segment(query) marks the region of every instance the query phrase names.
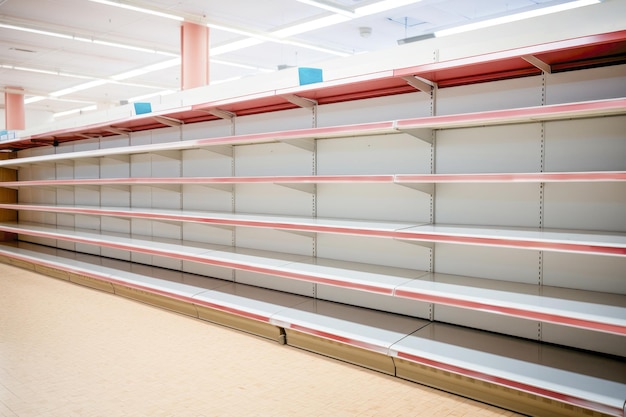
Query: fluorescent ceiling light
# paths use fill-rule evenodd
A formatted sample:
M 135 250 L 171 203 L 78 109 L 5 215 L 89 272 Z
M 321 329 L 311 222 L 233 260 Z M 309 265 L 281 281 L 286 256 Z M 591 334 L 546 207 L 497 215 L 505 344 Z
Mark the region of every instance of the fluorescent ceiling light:
M 298 2 L 306 4 L 339 14 L 352 18 L 355 17 L 355 13 L 352 11 L 318 0 L 297 0 Z
M 278 37 L 283 38 L 327 27 L 350 20 L 350 18 L 343 15 L 335 14 L 298 24 L 274 31 L 271 34 Z
M 28 67 L 17 66 L 2 64 L 0 68 L 10 69 L 10 70 L 30 72 L 42 74 L 58 76 L 75 78 L 82 79 L 96 79 L 93 77 L 83 75 L 67 73 L 59 71 L 55 71 Z
M 53 32 L 37 29 L 20 26 L 0 23 L 0 28 L 4 28 L 37 34 L 67 39 L 71 40 L 75 38 L 70 35 Z
M 360 17 L 383 12 L 403 6 L 419 2 L 420 0 L 385 0 L 355 9 L 355 13 L 349 14 L 344 13 L 331 15 L 305 22 L 271 32 L 270 34 L 283 38 L 323 28 L 348 21 L 356 17 Z M 309 4 L 314 3 L 319 6 L 322 2 L 314 1 L 307 1 L 297 0 Z
M 273 72 L 274 70 L 275 69 L 264 68 L 258 67 L 251 65 L 244 64 L 228 61 L 211 58 L 210 57 L 210 62 L 214 64 L 216 64 L 230 66 L 238 68 L 247 69 L 253 70 L 261 72 Z
M 215 56 L 234 51 L 261 44 L 265 41 L 259 39 L 253 38 L 247 38 L 241 40 L 226 44 L 218 46 L 212 47 L 210 51 L 210 56 Z
M 35 96 L 31 97 L 24 99 L 24 104 L 30 104 L 45 100 L 48 97 L 42 96 Z
M 341 51 L 330 49 L 323 47 L 318 46 L 300 42 L 288 39 L 283 40 L 279 43 L 301 47 L 325 53 L 342 57 L 353 55 L 351 52 Z
M 181 61 L 180 58 L 175 58 L 170 60 L 150 65 L 115 75 L 114 75 L 109 78 L 116 81 L 119 81 L 138 76 L 148 73 L 160 70 L 169 68 L 175 66 L 180 65 Z
M 52 117 L 55 118 L 66 116 L 78 113 L 82 113 L 84 111 L 92 111 L 97 109 L 97 105 L 93 104 L 95 105 L 91 105 L 80 108 L 65 111 L 56 113 L 53 114 Z
M 206 24 L 209 28 L 224 31 L 241 35 L 248 37 L 270 42 L 275 40 L 270 36 L 262 33 L 244 29 L 233 26 L 229 26 L 212 22 Z
M 293 40 L 285 39 L 285 37 L 317 28 L 326 26 L 337 23 L 334 19 L 341 19 L 340 21 L 349 20 L 343 16 L 333 15 L 327 17 L 265 34 L 234 27 L 213 23 L 207 23 L 208 27 L 214 29 L 221 30 L 245 36 L 247 38 L 222 45 L 212 47 L 210 51 L 211 57 L 258 45 L 264 42 L 270 42 L 288 44 L 339 56 L 347 56 L 351 54 L 345 51 L 339 51 Z
M 180 21 L 184 21 L 184 18 L 170 13 L 167 13 L 152 9 L 151 8 L 135 6 L 131 4 L 120 1 L 106 0 L 89 0 L 96 3 L 97 3 L 126 9 L 165 18 Z
M 177 91 L 171 90 L 164 90 L 157 92 L 143 95 L 134 97 L 128 99 L 129 102 L 133 102 L 140 101 L 150 98 L 160 96 L 164 96 L 172 94 L 173 94 Z
M 0 23 L 0 28 L 15 30 L 25 32 L 41 35 L 77 41 L 81 42 L 98 44 L 118 48 L 143 52 L 168 56 L 179 56 L 174 53 L 156 50 L 132 45 L 113 42 L 71 35 L 45 30 L 38 29 L 15 25 Z
M 258 32 L 234 26 L 221 24 L 216 22 L 209 22 L 205 25 L 213 29 L 237 34 L 253 39 L 245 39 L 218 46 L 212 47 L 210 52 L 211 56 L 215 56 L 234 51 L 258 45 L 264 42 L 271 42 L 286 43 L 297 46 L 339 56 L 348 56 L 349 53 L 342 51 L 338 51 L 295 41 L 289 41 L 285 42 L 284 38 L 298 34 L 322 28 L 349 20 L 354 14 L 339 8 L 333 8 L 335 13 L 343 12 L 343 16 L 335 14 L 288 27 L 269 33 Z M 168 15 L 149 8 L 137 6 L 117 0 L 89 0 L 94 2 L 150 14 L 154 14 L 158 13 L 164 17 L 168 17 Z M 116 44 L 112 42 L 100 41 L 92 41 L 99 44 L 121 47 L 125 45 Z M 127 49 L 133 49 L 137 50 L 165 54 L 158 51 L 153 51 L 137 47 L 127 46 Z M 306 2 L 320 6 L 316 0 L 301 0 Z M 178 20 L 184 20 L 184 19 L 174 15 L 169 15 Z M 90 41 L 89 39 L 80 38 L 76 40 Z
M 477 22 L 475 23 L 464 25 L 438 31 L 433 34 L 437 37 L 440 37 L 469 31 L 527 19 L 549 14 L 560 12 L 576 8 L 590 5 L 600 3 L 602 0 L 579 0 L 557 5 L 532 10 Z
M 155 88 L 162 88 L 152 85 L 126 82 L 120 81 L 120 80 L 124 79 L 124 74 L 116 76 L 121 79 L 119 80 L 114 80 L 111 78 L 105 78 L 83 75 L 40 69 L 27 67 L 23 67 L 4 64 L 0 64 L 0 68 L 18 71 L 22 71 L 50 75 L 91 80 L 103 80 L 107 82 L 115 82 L 115 84 L 154 89 Z M 146 73 L 152 70 L 157 70 L 160 68 L 154 68 L 160 64 L 156 64 L 151 69 L 142 71 L 142 73 Z M 254 69 L 261 70 L 256 68 Z
M 356 8 L 355 13 L 360 16 L 365 16 L 369 15 L 383 12 L 397 8 L 416 3 L 420 2 L 422 0 L 384 0 L 375 3 Z
M 52 97 L 58 97 L 76 92 L 106 84 L 109 81 L 105 80 L 95 80 L 75 86 L 60 90 L 48 94 Z
M 149 53 L 151 53 L 169 56 L 178 56 L 178 54 L 169 52 L 155 50 L 149 48 L 141 47 L 113 42 L 100 40 L 95 40 L 97 39 L 91 40 L 87 39 L 87 41 L 96 44 L 131 50 Z
M 94 103 L 90 100 L 84 100 L 72 99 L 57 97 L 37 95 L 24 99 L 25 104 L 30 104 L 45 100 L 51 100 L 63 102 L 74 103 L 79 103 L 83 104 L 88 103 Z

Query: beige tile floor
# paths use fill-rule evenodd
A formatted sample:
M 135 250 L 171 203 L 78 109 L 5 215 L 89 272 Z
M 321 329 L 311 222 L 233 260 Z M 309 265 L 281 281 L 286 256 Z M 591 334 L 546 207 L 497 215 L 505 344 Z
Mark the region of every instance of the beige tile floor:
M 118 297 L 0 263 L 0 417 L 143 416 L 159 417 L 164 416 L 386 416 L 513 416 L 517 414 L 294 348 Z

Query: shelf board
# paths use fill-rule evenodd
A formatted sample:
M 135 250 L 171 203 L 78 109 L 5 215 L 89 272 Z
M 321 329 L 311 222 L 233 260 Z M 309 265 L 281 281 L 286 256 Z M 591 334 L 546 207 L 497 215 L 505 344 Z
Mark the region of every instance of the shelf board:
M 0 167 L 13 168 L 38 163 L 69 161 L 85 158 L 97 158 L 155 152 L 188 150 L 216 146 L 282 142 L 299 139 L 323 139 L 388 134 L 409 133 L 423 129 L 444 129 L 465 127 L 537 122 L 541 121 L 605 116 L 626 114 L 626 98 L 620 98 L 547 106 L 543 106 L 452 115 L 433 116 L 410 119 L 349 125 L 292 130 L 211 138 L 103 149 L 12 159 L 0 161 Z M 0 143 L 0 148 L 7 144 Z
M 49 227 L 37 224 L 19 223 L 0 223 L 0 230 L 25 235 L 62 240 L 77 243 L 87 244 L 176 259 L 227 268 L 340 287 L 382 294 L 392 295 L 394 287 L 425 273 L 424 272 L 391 267 L 375 267 L 376 273 L 368 272 L 355 263 L 353 270 L 338 266 L 330 259 L 327 263 L 323 259 L 283 253 L 239 248 L 195 242 L 182 242 L 178 240 L 143 237 L 140 238 L 120 233 L 111 234 L 98 233 L 92 230 L 83 230 L 71 228 Z
M 586 172 L 540 172 L 518 173 L 478 173 L 456 174 L 402 174 L 394 175 L 394 182 L 399 184 L 406 183 L 519 183 L 560 183 L 583 182 L 609 182 L 626 181 L 626 171 L 590 171 Z
M 152 178 L 148 177 L 138 178 L 105 178 L 83 179 L 46 180 L 0 182 L 0 187 L 16 188 L 34 186 L 70 186 L 93 185 L 105 186 L 110 185 L 147 185 L 176 184 L 185 185 L 196 184 L 200 185 L 223 184 L 252 184 L 256 183 L 279 184 L 309 184 L 332 183 L 394 183 L 394 175 L 317 175 L 315 176 L 247 176 L 225 177 L 182 177 Z
M 210 148 L 215 146 L 236 145 L 259 143 L 270 143 L 307 138 L 333 138 L 348 137 L 358 135 L 372 135 L 398 133 L 394 128 L 394 121 L 389 121 L 352 125 L 304 129 L 220 137 L 142 145 L 82 151 L 12 159 L 0 161 L 0 167 L 13 168 L 38 163 L 50 163 L 88 158 L 98 158 L 168 151 L 178 151 L 202 148 Z
M 584 362 L 584 352 L 562 351 L 552 346 L 535 346 L 527 341 L 507 339 L 499 335 L 486 333 L 478 334 L 474 331 L 440 323 L 433 324 L 417 331 L 403 339 L 391 347 L 390 355 L 395 358 L 431 368 L 508 388 L 555 401 L 614 416 L 623 416 L 625 395 L 623 375 L 613 380 L 604 379 L 587 371 L 582 371 L 581 366 Z M 398 374 L 420 381 L 420 377 L 398 362 Z M 601 360 L 584 364 L 601 373 L 609 365 Z M 513 404 L 524 400 L 520 396 L 515 395 Z M 460 380 L 453 380 L 452 384 L 460 384 Z M 424 375 L 425 382 L 429 381 L 428 376 Z M 544 415 L 553 415 L 555 410 Z M 617 372 L 624 372 L 620 368 Z
M 444 129 L 526 123 L 583 118 L 620 115 L 626 114 L 626 98 L 611 99 L 530 107 L 487 111 L 472 113 L 444 115 L 399 120 L 395 122 L 396 128 L 401 131 L 409 131 L 413 129 Z
M 487 312 L 538 321 L 626 336 L 626 296 L 577 290 L 493 280 L 436 273 L 432 273 L 397 287 L 394 292 L 394 296 L 479 311 Z
M 280 216 L 218 212 L 211 212 L 188 210 L 174 210 L 147 208 L 130 208 L 95 206 L 73 206 L 0 203 L 0 209 L 46 212 L 51 213 L 77 214 L 116 217 L 169 221 L 190 222 L 222 226 L 254 227 L 303 232 L 348 234 L 364 236 L 385 236 L 385 234 L 391 234 L 398 230 L 414 227 L 418 223 L 384 221 L 302 217 L 296 216 Z
M 140 185 L 194 185 L 231 184 L 335 184 L 368 183 L 409 184 L 420 183 L 429 184 L 452 183 L 556 183 L 589 182 L 619 182 L 626 181 L 626 171 L 590 171 L 586 172 L 545 172 L 523 173 L 478 173 L 456 174 L 393 174 L 371 175 L 323 175 L 301 176 L 246 176 L 224 177 L 147 177 L 125 178 L 108 178 L 11 181 L 0 182 L 0 186 L 7 188 L 40 187 L 85 186 Z
M 2 209 L 59 213 L 93 215 L 168 221 L 193 222 L 225 226 L 257 227 L 293 231 L 319 233 L 332 233 L 425 242 L 463 244 L 561 252 L 616 256 L 626 256 L 626 234 L 622 233 L 561 229 L 550 229 L 432 224 L 422 224 L 369 220 L 333 219 L 245 214 L 161 209 L 82 206 L 73 206 L 0 203 Z
M 194 262 L 351 289 L 488 312 L 590 330 L 626 336 L 626 310 L 622 307 L 626 301 L 624 296 L 614 296 L 605 303 L 599 301 L 597 293 L 577 291 L 575 297 L 564 297 L 570 293 L 566 290 L 562 294 L 555 290 L 552 296 L 533 293 L 534 286 L 464 277 L 442 275 L 407 269 L 369 265 L 351 262 L 232 247 L 126 235 L 97 233 L 93 231 L 27 224 L 1 223 L 0 230 L 13 233 L 83 243 Z
M 437 224 L 435 225 L 422 225 L 397 231 L 393 237 L 400 239 L 404 239 L 442 243 L 464 244 L 562 252 L 603 255 L 626 256 L 626 234 L 620 233 L 575 230 L 497 227 L 485 226 L 449 225 Z
M 426 320 L 378 312 L 357 307 L 318 300 L 311 300 L 306 302 L 280 311 L 272 316 L 270 322 L 278 326 L 330 340 L 347 344 L 371 351 L 387 355 L 392 345 L 430 323 Z

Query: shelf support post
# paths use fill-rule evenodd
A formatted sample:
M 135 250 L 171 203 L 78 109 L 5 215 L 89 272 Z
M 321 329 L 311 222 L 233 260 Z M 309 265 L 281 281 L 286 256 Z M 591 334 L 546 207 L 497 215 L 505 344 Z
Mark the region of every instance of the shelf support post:
M 416 89 L 423 92 L 430 94 L 436 86 L 436 83 L 420 77 L 416 76 L 406 76 L 401 78 L 406 81 L 410 85 Z
M 18 201 L 18 190 L 8 188 L 0 187 L 0 203 L 7 203 L 16 204 Z M 0 168 L 0 184 L 6 181 L 17 182 L 17 170 L 5 168 Z M 7 222 L 17 222 L 17 210 L 0 209 L 0 221 Z M 6 242 L 16 240 L 17 234 L 5 232 L 0 232 L 0 241 Z M 14 154 L 0 153 L 0 160 L 14 159 Z
M 429 195 L 432 196 L 434 193 L 434 189 L 435 185 L 432 183 L 410 183 L 406 182 L 406 183 L 402 182 L 404 183 L 396 183 L 396 184 L 404 186 L 408 188 L 412 188 L 413 189 Z
M 177 127 L 182 126 L 183 122 L 174 118 L 165 116 L 153 116 L 153 119 L 158 122 L 164 125 L 172 127 Z
M 285 94 L 280 96 L 291 103 L 303 108 L 311 108 L 316 107 L 318 103 L 316 100 L 302 97 L 295 94 Z
M 316 184 L 302 183 L 276 183 L 276 185 L 278 185 L 307 193 L 312 194 L 314 195 L 316 191 Z
M 236 132 L 236 113 L 221 109 L 217 108 L 211 108 L 206 110 L 202 110 L 214 116 L 224 120 L 231 120 L 231 135 L 235 136 Z
M 526 55 L 521 57 L 523 59 L 532 65 L 539 69 L 544 73 L 551 74 L 552 70 L 551 65 L 548 64 L 542 60 L 533 55 Z
M 230 120 L 236 117 L 236 113 L 228 111 L 217 108 L 211 108 L 213 109 L 208 109 L 207 112 L 219 118 L 227 120 Z
M 314 152 L 315 150 L 315 140 L 311 138 L 296 138 L 294 139 L 281 140 L 280 142 L 303 149 L 307 151 Z
M 129 129 L 114 127 L 115 126 L 110 126 L 104 129 L 104 130 L 114 134 L 121 135 L 125 135 L 129 137 L 131 132 Z
M 399 130 L 427 143 L 433 145 L 433 129 L 427 128 L 416 128 L 414 129 L 407 129 Z

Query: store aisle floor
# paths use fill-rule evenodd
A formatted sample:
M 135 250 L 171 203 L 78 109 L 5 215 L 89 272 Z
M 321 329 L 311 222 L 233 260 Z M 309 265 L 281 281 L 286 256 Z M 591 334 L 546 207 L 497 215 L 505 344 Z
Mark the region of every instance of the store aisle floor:
M 159 417 L 242 416 L 429 416 L 513 416 L 517 414 L 399 379 L 243 333 L 0 263 L 0 417 L 144 416 Z

